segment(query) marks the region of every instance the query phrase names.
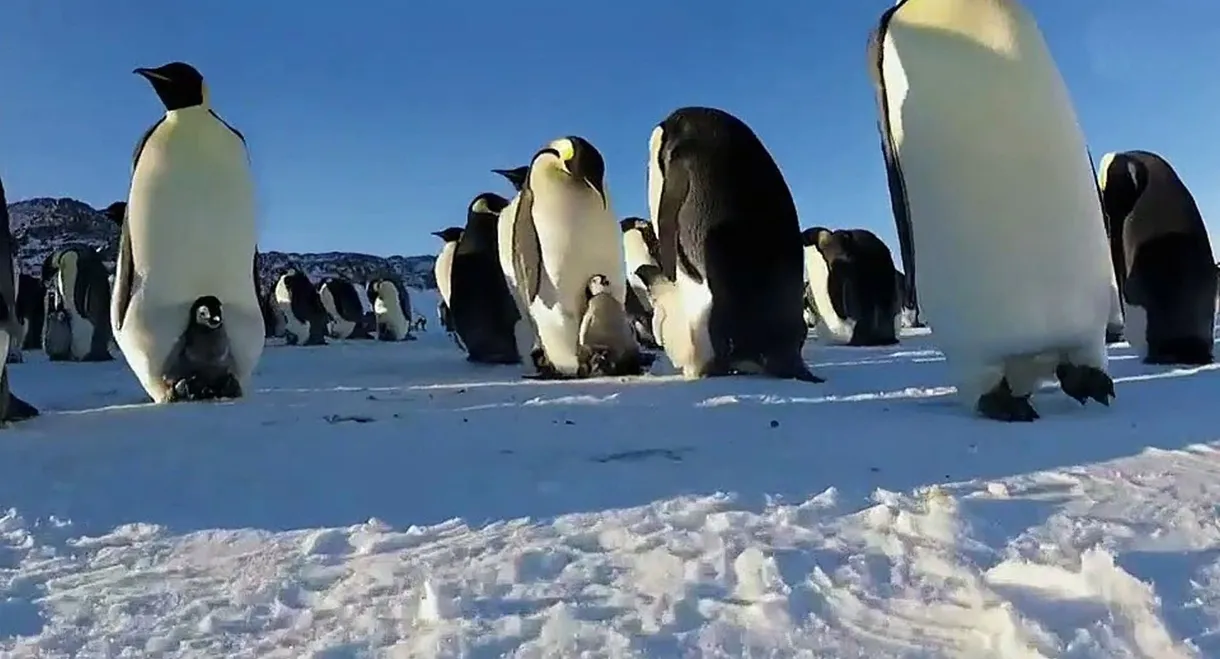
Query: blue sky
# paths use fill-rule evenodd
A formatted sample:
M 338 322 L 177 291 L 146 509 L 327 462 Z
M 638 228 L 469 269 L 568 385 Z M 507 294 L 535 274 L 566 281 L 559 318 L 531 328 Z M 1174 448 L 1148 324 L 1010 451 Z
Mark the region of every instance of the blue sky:
M 11 201 L 36 196 L 72 196 L 99 207 L 126 196 L 133 142 L 163 111 L 149 85 L 130 70 L 178 59 L 194 63 L 209 81 L 216 110 L 248 136 L 260 195 L 260 242 L 263 249 L 417 254 L 436 250 L 433 230 L 464 222 L 466 202 L 485 189 L 507 194 L 507 184 L 487 170 L 525 164 L 537 147 L 556 136 L 577 133 L 594 142 L 606 157 L 609 189 L 618 215 L 646 214 L 647 138 L 664 115 L 682 105 L 714 105 L 735 113 L 753 127 L 780 163 L 806 226 L 869 227 L 895 246 L 864 53 L 867 34 L 888 0 L 705 2 L 416 1 L 307 2 L 27 0 L 7 3 L 0 31 L 0 166 Z M 1167 155 L 1192 188 L 1206 217 L 1219 212 L 1216 105 L 1220 84 L 1215 68 L 1220 8 L 1213 0 L 1107 0 L 1103 2 L 1027 0 L 1061 65 L 1096 157 L 1107 150 L 1145 148 Z

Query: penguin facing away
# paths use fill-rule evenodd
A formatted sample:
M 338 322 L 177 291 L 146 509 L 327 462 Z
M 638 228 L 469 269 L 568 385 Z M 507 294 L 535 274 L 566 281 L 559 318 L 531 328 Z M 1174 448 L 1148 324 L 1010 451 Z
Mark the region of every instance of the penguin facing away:
M 441 299 L 438 305 L 438 316 L 443 329 L 450 332 L 454 331 L 450 320 L 451 296 L 451 273 L 454 255 L 463 233 L 463 227 L 449 227 L 441 231 L 431 233 L 443 241 L 443 245 L 437 256 L 434 266 L 434 273 Z
M 580 377 L 579 332 L 585 309 L 588 283 L 595 274 L 607 276 L 610 294 L 622 305 L 626 291 L 620 226 L 614 217 L 605 191 L 604 162 L 596 148 L 582 137 L 570 136 L 554 140 L 535 154 L 513 218 L 512 237 L 513 268 L 517 286 L 536 326 L 542 354 L 535 359 L 540 378 Z
M 275 287 L 275 300 L 285 320 L 285 336 L 288 345 L 308 346 L 325 345 L 328 322 L 328 314 L 317 291 L 308 276 L 295 267 L 289 267 L 282 274 Z
M 208 86 L 199 71 L 185 62 L 172 62 L 156 68 L 139 68 L 133 72 L 149 82 L 166 113 L 145 132 L 134 150 L 131 185 L 122 226 L 111 313 L 115 337 L 132 371 L 155 403 L 179 400 L 185 386 L 188 399 L 206 399 L 217 391 L 204 385 L 209 378 L 189 378 L 191 369 L 178 349 L 188 331 L 193 331 L 192 314 L 199 300 L 211 296 L 224 306 L 223 332 L 231 355 L 231 375 L 237 386 L 225 390 L 240 395 L 249 391 L 253 372 L 263 352 L 265 329 L 252 270 L 256 252 L 256 218 L 254 191 L 245 137 L 212 110 Z M 184 381 L 168 381 L 167 374 Z
M 476 196 L 468 206 L 466 224 L 455 251 L 452 264 L 450 312 L 454 330 L 468 354 L 468 362 L 495 364 L 516 364 L 521 362 L 514 333 L 519 317 L 518 309 L 501 270 L 498 253 L 498 234 L 499 214 L 509 204 L 505 198 L 495 193 L 485 192 Z
M 1143 356 L 1145 363 L 1162 364 L 1202 365 L 1213 363 L 1213 332 L 1215 323 L 1217 284 L 1208 233 L 1194 198 L 1166 159 L 1147 150 L 1106 154 L 1102 159 L 1098 179 L 1105 211 L 1110 223 L 1111 256 L 1125 311 L 1125 337 Z
M 677 286 L 698 354 L 711 360 L 695 369 L 699 376 L 758 373 L 778 378 L 817 382 L 824 381 L 810 372 L 800 354 L 808 333 L 803 314 L 804 260 L 795 205 L 780 170 L 760 140 L 746 124 L 729 113 L 714 108 L 688 107 L 674 111 L 654 129 L 649 142 L 649 204 L 658 239 L 660 262 L 665 277 Z
M 72 361 L 93 362 L 114 360 L 109 348 L 111 336 L 110 307 L 111 289 L 107 270 L 96 251 L 86 246 L 70 245 L 53 252 L 44 260 L 42 275 L 47 287 L 54 289 L 55 308 L 47 311 L 46 325 L 50 325 L 53 320 L 58 326 L 52 333 L 57 337 L 62 336 L 66 341 L 44 342 L 48 358 L 53 361 Z
M 1085 143 L 1070 96 L 1035 21 L 1017 0 L 902 0 L 883 14 L 869 41 L 870 72 L 877 94 L 883 152 L 910 294 L 930 324 L 957 380 L 959 396 L 985 418 L 1006 421 L 1033 421 L 1039 417 L 1029 398 L 1041 381 L 1057 378 L 1063 391 L 1083 405 L 1089 398 L 1108 405 L 1115 387 L 1108 373 L 1104 331 L 1109 312 L 1109 260 L 1103 219 Z
M 710 345 L 697 342 L 686 314 L 686 308 L 680 289 L 674 281 L 665 276 L 661 266 L 654 261 L 637 266 L 633 273 L 645 284 L 653 310 L 651 326 L 652 333 L 675 369 L 679 370 L 685 379 L 696 379 L 704 376 L 707 364 L 711 362 L 715 355 L 700 353 L 711 350 Z
M 15 244 L 10 228 L 10 219 L 3 182 L 0 181 L 0 241 L 0 354 L 8 354 L 13 335 L 17 333 L 18 322 L 17 305 L 17 289 L 13 274 L 15 270 Z M 39 416 L 39 411 L 32 405 L 15 395 L 11 389 L 9 371 L 6 363 L 0 363 L 0 422 L 7 424 Z
M 24 338 L 20 347 L 24 350 L 37 350 L 42 348 L 42 336 L 45 319 L 44 299 L 47 291 L 41 280 L 37 277 L 23 273 L 19 275 L 19 281 L 17 291 L 17 312 L 18 318 L 22 325 Z
M 339 339 L 368 339 L 372 337 L 363 323 L 364 309 L 359 294 L 353 284 L 344 277 L 333 276 L 324 278 L 318 287 L 319 298 L 328 315 L 328 325 L 330 336 Z
M 377 329 L 376 336 L 380 341 L 401 341 L 414 339 L 410 334 L 410 323 L 412 316 L 409 294 L 405 287 L 397 277 L 387 275 L 369 281 L 366 288 L 367 298 L 372 306 Z
M 832 231 L 823 227 L 813 227 L 802 232 L 809 289 L 816 310 L 818 338 L 829 342 L 857 346 L 886 346 L 898 343 L 897 336 L 901 319 L 901 307 L 895 282 L 895 269 L 888 247 L 872 232 L 861 229 Z
M 545 362 L 534 322 L 529 312 L 529 306 L 518 284 L 514 268 L 514 244 L 513 229 L 522 190 L 528 175 L 529 165 L 509 169 L 497 169 L 491 170 L 508 180 L 516 192 L 507 205 L 499 214 L 497 229 L 497 249 L 502 273 L 518 310 L 518 320 L 514 328 L 514 336 L 519 355 L 529 355 L 536 370 L 540 372 L 546 368 Z
M 610 279 L 604 275 L 598 274 L 590 279 L 586 292 L 586 309 L 579 328 L 578 347 L 580 354 L 580 372 L 584 375 L 607 376 L 638 375 L 655 361 L 655 355 L 646 355 L 641 352 L 623 305 L 610 293 Z
M 644 347 L 655 350 L 660 349 L 660 345 L 652 332 L 652 317 L 653 311 L 647 288 L 635 272 L 636 267 L 649 263 L 656 263 L 658 247 L 655 232 L 650 222 L 638 217 L 629 217 L 620 221 L 626 266 L 628 288 L 626 292 L 625 309 L 638 342 Z
M 225 329 L 222 304 L 216 296 L 202 296 L 191 305 L 187 325 L 180 338 L 178 346 L 171 353 L 163 370 L 165 385 L 169 391 L 166 402 L 174 402 L 240 398 L 243 391 L 234 373 L 233 355 Z

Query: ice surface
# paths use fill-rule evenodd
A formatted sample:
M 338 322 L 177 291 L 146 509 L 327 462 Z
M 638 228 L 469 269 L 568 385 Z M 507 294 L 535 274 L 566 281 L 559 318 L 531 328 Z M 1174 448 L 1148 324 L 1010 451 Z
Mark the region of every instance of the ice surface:
M 469 365 L 435 324 L 412 343 L 336 342 L 324 347 L 270 347 L 264 354 L 254 396 L 236 403 L 151 406 L 123 363 L 51 364 L 33 353 L 11 370 L 15 391 L 43 409 L 43 417 L 0 431 L 0 657 L 661 657 L 962 657 L 1174 658 L 1220 656 L 1220 402 L 1220 381 L 1214 368 L 1176 370 L 1142 365 L 1121 346 L 1112 351 L 1119 396 L 1112 408 L 1081 407 L 1055 390 L 1039 393 L 1040 422 L 1011 426 L 974 419 L 955 404 L 932 336 L 912 335 L 893 348 L 808 347 L 807 356 L 825 385 L 743 378 L 687 382 L 671 377 L 553 383 L 523 381 L 520 368 Z

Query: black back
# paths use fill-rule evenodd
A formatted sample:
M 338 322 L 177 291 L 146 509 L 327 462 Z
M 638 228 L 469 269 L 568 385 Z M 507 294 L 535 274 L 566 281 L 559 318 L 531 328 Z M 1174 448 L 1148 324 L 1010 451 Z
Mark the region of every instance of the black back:
M 16 247 L 14 243 L 10 227 L 10 217 L 7 207 L 7 200 L 2 180 L 0 182 L 0 221 L 0 274 L 0 324 L 4 324 L 11 337 L 18 329 L 16 307 L 17 292 L 14 277 L 14 262 Z M 33 417 L 39 414 L 38 409 L 11 393 L 8 368 L 1 368 L 0 373 L 0 420 L 13 421 Z
M 902 311 L 899 291 L 895 284 L 895 267 L 888 247 L 873 232 L 863 229 L 849 229 L 821 232 L 821 238 L 813 243 L 826 261 L 829 271 L 827 286 L 831 303 L 838 317 L 855 321 L 855 328 L 851 343 L 855 345 L 891 345 L 897 341 L 893 319 Z M 803 236 L 805 243 L 809 244 L 808 231 Z M 817 229 L 813 229 L 814 236 L 819 235 Z
M 665 275 L 673 280 L 679 267 L 695 281 L 707 281 L 715 301 L 709 328 L 718 359 L 777 362 L 779 350 L 795 369 L 807 332 L 803 317 L 804 259 L 795 204 L 780 169 L 755 133 L 743 121 L 719 109 L 687 106 L 674 112 L 660 124 L 664 133 L 657 160 L 665 181 L 658 212 L 659 261 Z
M 449 318 L 466 348 L 471 361 L 489 363 L 516 363 L 520 360 L 515 343 L 514 330 L 519 314 L 499 263 L 498 250 L 498 213 L 508 205 L 507 199 L 494 193 L 482 193 L 474 198 L 468 206 L 467 223 L 454 255 L 450 279 L 451 287 Z M 475 210 L 481 200 L 487 211 Z
M 350 322 L 357 323 L 363 319 L 364 309 L 356 289 L 352 282 L 341 276 L 332 276 L 324 279 L 321 285 L 326 287 L 331 293 L 336 310 L 342 319 Z
M 16 311 L 19 322 L 27 322 L 27 331 L 22 349 L 31 350 L 42 349 L 42 334 L 45 317 L 44 307 L 45 287 L 40 279 L 31 275 L 22 273 L 19 277 L 17 290 Z
M 284 277 L 284 281 L 289 293 L 291 311 L 298 320 L 308 323 L 320 322 L 324 325 L 327 321 L 327 314 L 319 296 L 308 276 L 299 270 Z

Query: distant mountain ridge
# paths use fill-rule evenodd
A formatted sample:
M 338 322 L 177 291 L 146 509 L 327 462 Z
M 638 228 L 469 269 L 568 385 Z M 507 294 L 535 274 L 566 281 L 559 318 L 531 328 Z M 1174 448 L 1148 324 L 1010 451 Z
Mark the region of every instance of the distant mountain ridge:
M 119 240 L 119 229 L 99 210 L 72 198 L 35 198 L 8 204 L 10 227 L 18 247 L 17 259 L 22 272 L 37 276 L 46 257 L 55 250 L 69 244 L 83 244 L 100 250 L 109 268 L 113 271 Z M 435 255 L 395 256 L 386 257 L 351 252 L 293 253 L 262 251 L 258 262 L 260 283 L 265 292 L 279 273 L 289 265 L 295 265 L 317 282 L 322 276 L 341 275 L 359 284 L 387 272 L 399 276 L 407 286 L 423 289 L 436 289 L 436 283 L 433 271 Z

